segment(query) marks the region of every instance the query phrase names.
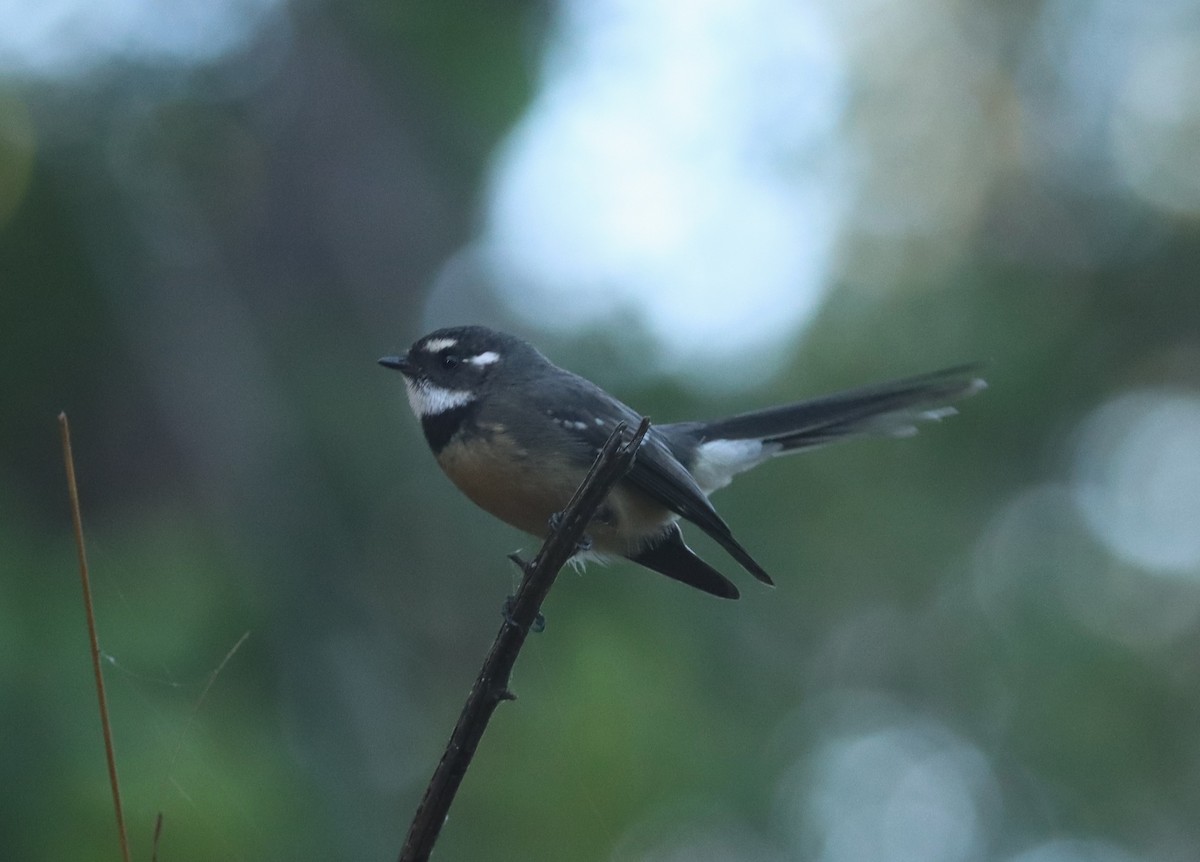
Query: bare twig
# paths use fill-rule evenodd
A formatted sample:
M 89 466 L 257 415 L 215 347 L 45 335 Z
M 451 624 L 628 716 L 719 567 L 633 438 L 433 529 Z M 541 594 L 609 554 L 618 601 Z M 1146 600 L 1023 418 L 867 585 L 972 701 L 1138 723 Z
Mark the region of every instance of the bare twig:
M 629 471 L 650 422 L 644 418 L 629 442 L 621 443 L 626 430 L 623 423 L 615 429 L 534 560 L 523 565 L 524 577 L 467 700 L 447 746 L 418 807 L 399 858 L 400 862 L 423 862 L 429 858 L 451 804 L 495 708 L 502 701 L 516 698 L 508 689 L 510 674 L 532 624 L 561 567 L 576 553 L 585 528 L 614 485 Z
M 130 851 L 123 811 L 110 721 L 108 711 L 91 589 L 82 528 L 81 512 L 70 439 L 69 424 L 65 412 L 60 412 L 58 419 L 60 427 L 64 459 L 84 601 L 103 737 L 121 852 L 124 862 L 130 862 Z
M 156 816 L 155 821 L 152 839 L 151 862 L 158 862 L 158 854 L 164 819 L 163 814 L 160 810 Z

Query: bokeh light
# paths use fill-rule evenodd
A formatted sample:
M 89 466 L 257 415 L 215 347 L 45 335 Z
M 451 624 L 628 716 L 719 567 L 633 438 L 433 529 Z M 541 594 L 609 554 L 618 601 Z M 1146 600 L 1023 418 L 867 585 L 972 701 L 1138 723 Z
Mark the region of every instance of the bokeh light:
M 642 321 L 663 345 L 668 367 L 741 380 L 779 365 L 777 346 L 813 314 L 826 289 L 835 228 L 849 192 L 831 144 L 845 103 L 844 69 L 819 6 L 776 1 L 650 4 L 608 0 L 565 4 L 542 69 L 541 91 L 495 157 L 483 243 L 509 302 L 525 318 L 560 328 L 596 327 L 627 314 Z M 706 356 L 702 370 L 691 364 Z
M 150 0 L 102 0 L 94 3 L 75 0 L 12 0 L 0 6 L 0 72 L 25 77 L 69 78 L 85 75 L 99 66 L 116 61 L 187 65 L 204 64 L 245 48 L 264 26 L 284 26 L 277 14 L 284 5 L 282 0 L 176 0 L 161 3 Z
M 1056 0 L 1044 6 L 1038 30 L 1039 48 L 1032 58 L 1027 82 L 1034 111 L 1054 111 L 1055 122 L 1039 121 L 1036 134 L 1046 170 L 1090 193 L 1114 193 L 1124 183 L 1150 203 L 1174 210 L 1194 212 L 1200 203 L 1196 177 L 1196 130 L 1200 123 L 1200 23 L 1190 0 L 1159 0 L 1151 4 L 1130 5 L 1119 0 Z M 1055 85 L 1047 88 L 1045 72 Z
M 956 736 L 934 718 L 906 716 L 901 708 L 878 697 L 864 697 L 862 692 L 846 692 L 831 698 L 842 702 L 842 708 L 833 710 L 839 721 L 822 729 L 816 750 L 788 773 L 778 792 L 777 811 L 779 819 L 790 825 L 800 856 L 826 862 L 867 862 L 883 858 L 900 862 L 966 862 L 983 858 L 998 797 L 997 786 L 986 756 L 974 746 Z
M 1073 621 L 1103 637 L 1137 648 L 1157 649 L 1191 633 L 1200 619 L 1200 589 L 1193 583 L 1173 577 L 1165 578 L 1117 555 L 1090 527 L 1080 508 L 1078 491 L 1062 484 L 1048 484 L 1026 490 L 1015 496 L 993 520 L 980 540 L 973 583 L 975 596 L 985 614 L 999 632 L 1012 631 L 1031 610 Z M 1135 525 L 1124 523 L 1126 531 Z
M 1142 857 L 1131 854 L 1112 844 L 1101 841 L 1089 840 L 1060 839 L 1044 843 L 1009 858 L 1006 862 L 1143 862 Z
M 1200 450 L 1200 393 L 1184 391 L 1142 391 L 1121 394 L 1094 412 L 1084 424 L 1075 464 L 1075 499 L 1093 535 L 1120 559 L 1150 572 L 1191 579 L 1200 592 Z

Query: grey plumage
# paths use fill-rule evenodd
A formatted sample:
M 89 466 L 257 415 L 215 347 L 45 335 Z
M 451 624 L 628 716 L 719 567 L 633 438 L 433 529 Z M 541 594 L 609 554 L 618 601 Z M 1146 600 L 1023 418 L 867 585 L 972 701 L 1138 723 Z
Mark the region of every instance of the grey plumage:
M 526 341 L 474 325 L 440 330 L 418 340 L 407 354 L 381 359 L 380 363 L 403 372 L 410 401 L 442 469 L 473 501 L 503 520 L 536 535 L 544 535 L 551 515 L 562 508 L 614 427 L 621 421 L 636 427 L 641 415 L 587 380 L 554 365 Z M 975 366 L 964 366 L 710 421 L 652 425 L 628 475 L 616 486 L 590 528 L 599 554 L 616 554 L 721 598 L 737 598 L 736 586 L 687 548 L 677 522 L 680 517 L 699 526 L 759 581 L 772 585 L 771 577 L 742 546 L 707 497 L 739 474 L 773 457 L 847 439 L 870 436 L 906 436 L 915 432 L 919 422 L 939 419 L 955 412 L 950 403 L 979 391 L 985 386 Z

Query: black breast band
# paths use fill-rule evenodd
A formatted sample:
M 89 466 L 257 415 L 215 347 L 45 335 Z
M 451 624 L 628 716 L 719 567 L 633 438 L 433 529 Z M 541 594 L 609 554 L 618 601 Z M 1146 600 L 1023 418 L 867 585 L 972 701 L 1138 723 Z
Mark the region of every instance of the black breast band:
M 426 415 L 421 418 L 421 425 L 426 439 L 435 456 L 444 448 L 463 425 L 473 419 L 479 405 L 475 400 L 462 405 L 452 408 L 437 414 Z

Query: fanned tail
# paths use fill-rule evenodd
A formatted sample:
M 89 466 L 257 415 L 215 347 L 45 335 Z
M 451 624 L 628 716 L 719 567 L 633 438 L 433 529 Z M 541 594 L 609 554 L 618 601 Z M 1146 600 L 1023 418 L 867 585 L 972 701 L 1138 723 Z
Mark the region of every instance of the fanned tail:
M 966 365 L 919 376 L 851 390 L 812 400 L 741 414 L 701 425 L 701 442 L 717 440 L 758 440 L 768 446 L 778 446 L 777 453 L 818 446 L 847 437 L 872 436 L 904 437 L 916 433 L 918 422 L 938 420 L 958 412 L 949 404 L 986 388 L 977 365 Z

